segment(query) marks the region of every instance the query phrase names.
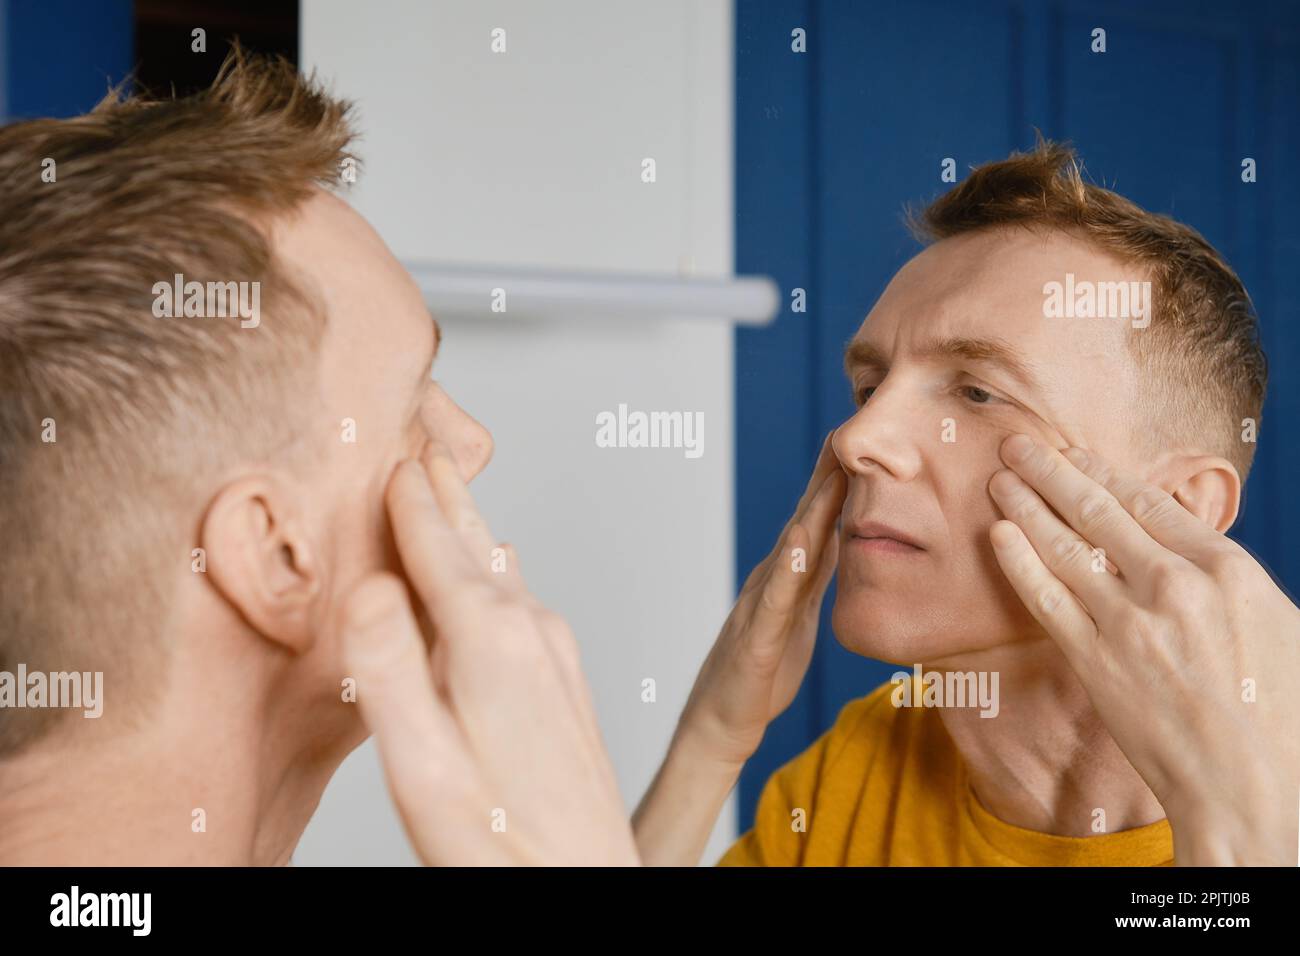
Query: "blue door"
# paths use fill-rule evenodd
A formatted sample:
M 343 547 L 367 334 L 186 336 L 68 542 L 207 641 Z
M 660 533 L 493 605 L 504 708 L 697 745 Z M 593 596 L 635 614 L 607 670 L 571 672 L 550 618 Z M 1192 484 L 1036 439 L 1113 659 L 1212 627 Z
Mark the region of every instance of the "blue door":
M 1300 153 L 1300 6 L 1281 2 L 994 2 L 990 0 L 738 1 L 736 21 L 736 269 L 773 276 L 786 292 L 786 309 L 773 327 L 736 332 L 738 579 L 766 555 L 800 493 L 823 436 L 854 409 L 842 370 L 842 349 L 895 271 L 919 248 L 902 228 L 901 210 L 952 187 L 939 181 L 941 160 L 953 157 L 959 171 L 1033 145 L 1035 127 L 1049 138 L 1073 141 L 1090 176 L 1150 209 L 1170 214 L 1200 230 L 1238 271 L 1255 301 L 1271 366 L 1269 393 L 1244 513 L 1233 533 L 1295 594 L 1300 583 L 1300 507 L 1291 494 L 1300 460 L 1292 435 L 1300 406 L 1300 331 L 1294 278 L 1300 255 L 1300 185 L 1290 165 Z M 886 681 L 896 667 L 854 656 L 840 647 L 829 630 L 828 600 L 811 672 L 793 707 L 774 724 L 740 780 L 741 827 L 749 828 L 760 789 L 770 774 L 829 727 L 843 704 Z M 806 313 L 791 313 L 790 291 L 806 289 Z M 1258 182 L 1242 183 L 1242 159 L 1257 163 Z M 792 52 L 792 30 L 805 30 L 806 53 Z M 1106 52 L 1092 52 L 1095 28 L 1106 30 Z

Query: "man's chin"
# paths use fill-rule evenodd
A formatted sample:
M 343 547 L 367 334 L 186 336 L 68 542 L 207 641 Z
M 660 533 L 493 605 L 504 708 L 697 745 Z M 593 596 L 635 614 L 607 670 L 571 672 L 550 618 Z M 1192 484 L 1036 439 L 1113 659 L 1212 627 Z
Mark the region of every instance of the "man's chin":
M 873 589 L 862 589 L 871 593 L 838 594 L 832 612 L 832 628 L 838 642 L 852 653 L 893 664 L 904 665 L 936 661 L 986 649 L 1007 642 L 1014 631 L 1005 627 L 996 614 L 962 614 L 930 597 L 918 597 L 911 601 L 900 595 L 876 593 Z M 988 627 L 979 626 L 978 621 L 985 621 Z

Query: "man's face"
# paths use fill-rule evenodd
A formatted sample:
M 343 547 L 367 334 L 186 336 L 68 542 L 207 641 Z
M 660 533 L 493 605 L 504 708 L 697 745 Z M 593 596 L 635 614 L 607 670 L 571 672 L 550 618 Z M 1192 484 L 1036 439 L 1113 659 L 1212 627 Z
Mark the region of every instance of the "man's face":
M 900 664 L 939 664 L 952 656 L 1038 635 L 1039 631 L 997 566 L 987 535 L 1000 514 L 987 489 L 990 478 L 1002 466 L 998 449 L 1008 434 L 1027 433 L 1055 447 L 1087 447 L 1138 474 L 1145 472 L 1131 439 L 1143 416 L 1135 401 L 1137 370 L 1126 343 L 1130 322 L 1122 318 L 1045 318 L 1043 286 L 1074 274 L 1076 282 L 1138 281 L 1146 277 L 1064 233 L 1034 234 L 1021 230 L 997 230 L 949 238 L 926 249 L 897 273 L 849 345 L 845 362 L 859 410 L 835 431 L 833 447 L 848 477 L 833 623 L 839 641 L 854 652 Z
M 338 605 L 363 574 L 378 569 L 399 570 L 383 505 L 384 491 L 397 463 L 415 455 L 432 439 L 448 446 L 467 482 L 482 471 L 492 454 L 492 440 L 487 430 L 457 406 L 430 375 L 442 334 L 426 307 L 418 287 L 371 226 L 344 201 L 321 191 L 276 235 L 276 249 L 283 260 L 302 271 L 323 302 L 329 317 L 320 347 L 319 395 L 305 400 L 319 403 L 310 413 L 312 441 L 322 453 L 306 488 L 328 592 L 322 596 L 322 631 L 329 633 Z

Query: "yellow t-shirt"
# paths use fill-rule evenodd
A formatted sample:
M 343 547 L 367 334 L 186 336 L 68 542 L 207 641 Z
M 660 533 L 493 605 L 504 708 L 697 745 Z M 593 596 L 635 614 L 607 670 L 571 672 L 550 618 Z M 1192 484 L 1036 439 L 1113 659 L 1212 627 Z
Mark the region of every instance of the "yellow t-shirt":
M 729 849 L 717 864 L 723 866 L 1144 866 L 1173 864 L 1172 835 L 1167 819 L 1127 831 L 1084 837 L 1068 837 L 1031 831 L 999 820 L 981 805 L 971 789 L 965 765 L 937 713 L 927 708 L 894 707 L 890 697 L 894 684 L 885 684 L 868 696 L 846 704 L 832 729 L 768 780 L 760 797 L 754 828 Z M 796 809 L 803 809 L 804 833 L 796 829 Z

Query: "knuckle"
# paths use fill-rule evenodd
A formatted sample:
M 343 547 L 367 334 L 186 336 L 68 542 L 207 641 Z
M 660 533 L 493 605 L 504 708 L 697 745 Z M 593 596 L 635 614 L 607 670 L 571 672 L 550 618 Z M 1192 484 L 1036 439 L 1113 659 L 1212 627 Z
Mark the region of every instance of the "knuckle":
M 1032 547 L 1022 549 L 1015 562 L 1015 570 L 1020 579 L 1026 581 L 1034 581 L 1040 562 L 1039 557 Z
M 1257 565 L 1245 552 L 1234 546 L 1229 546 L 1218 550 L 1208 559 L 1207 566 L 1210 574 L 1216 579 L 1235 584 L 1246 579 L 1252 575 Z
M 1136 493 L 1133 500 L 1132 512 L 1140 523 L 1158 522 L 1164 515 L 1172 500 L 1171 496 L 1164 492 L 1153 488 L 1143 488 Z
M 1061 609 L 1064 602 L 1064 594 L 1059 587 L 1049 586 L 1040 590 L 1036 596 L 1035 600 L 1038 610 L 1044 615 L 1050 616 L 1055 614 Z
M 1051 553 L 1055 561 L 1062 565 L 1072 565 L 1078 562 L 1086 548 L 1083 542 L 1077 537 L 1071 534 L 1066 533 L 1058 535 L 1051 546 Z
M 477 532 L 486 529 L 486 525 L 482 517 L 476 511 L 469 509 L 463 509 L 458 514 L 456 520 L 456 526 L 459 531 L 464 532 Z
M 782 614 L 786 613 L 787 609 L 777 597 L 773 593 L 773 589 L 769 587 L 764 587 L 759 596 L 759 604 L 761 609 L 769 613 L 776 614 Z
M 391 620 L 401 613 L 407 602 L 405 587 L 399 580 L 390 575 L 382 574 L 369 578 L 356 587 L 346 602 L 345 619 L 347 627 L 358 630 L 365 629 Z
M 1129 644 L 1143 644 L 1148 643 L 1153 635 L 1151 625 L 1146 615 L 1136 609 L 1132 609 L 1121 615 L 1117 623 L 1118 631 Z
M 1029 494 L 1018 495 L 1012 507 L 1012 514 L 1008 516 L 1023 528 L 1030 526 L 1032 521 L 1039 515 L 1039 501 L 1035 495 Z
M 1106 495 L 1090 491 L 1079 500 L 1077 507 L 1077 514 L 1080 525 L 1079 530 L 1086 535 L 1106 527 L 1113 518 L 1113 499 Z
M 1045 481 L 1051 479 L 1058 473 L 1060 467 L 1058 455 L 1036 452 L 1031 466 L 1039 479 Z
M 472 580 L 459 585 L 456 591 L 456 600 L 463 606 L 497 614 L 503 610 L 500 590 L 493 581 L 477 577 Z
M 1194 567 L 1172 561 L 1158 561 L 1151 570 L 1150 581 L 1158 600 L 1166 606 L 1185 611 L 1200 606 L 1206 594 L 1199 573 Z
M 1167 560 L 1158 560 L 1150 566 L 1147 577 L 1154 590 L 1161 592 L 1170 587 L 1178 576 L 1178 570 L 1174 564 Z

